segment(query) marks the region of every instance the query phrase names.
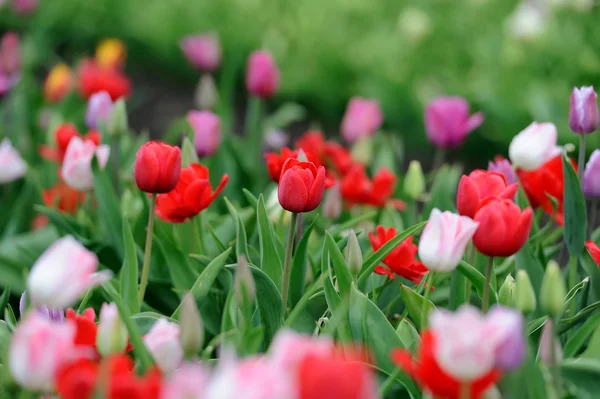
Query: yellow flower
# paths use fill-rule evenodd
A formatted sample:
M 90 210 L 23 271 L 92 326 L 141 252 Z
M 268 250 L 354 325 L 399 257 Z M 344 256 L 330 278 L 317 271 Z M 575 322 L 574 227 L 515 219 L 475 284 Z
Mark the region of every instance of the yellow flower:
M 72 70 L 66 65 L 61 63 L 54 66 L 50 71 L 44 83 L 44 97 L 50 102 L 55 103 L 60 101 L 67 93 L 71 87 L 72 77 Z
M 118 39 L 105 39 L 97 46 L 95 58 L 98 65 L 104 68 L 118 68 L 124 63 L 126 55 L 126 48 L 122 41 Z

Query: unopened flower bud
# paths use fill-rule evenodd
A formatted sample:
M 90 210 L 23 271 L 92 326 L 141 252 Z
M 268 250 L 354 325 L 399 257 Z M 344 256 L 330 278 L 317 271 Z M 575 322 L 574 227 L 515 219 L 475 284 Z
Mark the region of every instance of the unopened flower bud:
M 128 119 L 125 101 L 121 98 L 115 102 L 115 103 L 109 118 L 108 127 L 108 131 L 111 136 L 120 136 L 126 134 L 128 130 Z
M 219 99 L 218 95 L 218 91 L 215 84 L 214 78 L 209 74 L 203 74 L 200 79 L 196 88 L 194 98 L 195 104 L 199 109 L 204 110 L 208 110 L 213 109 L 216 105 Z
M 98 351 L 103 357 L 124 352 L 128 342 L 128 331 L 125 325 L 121 319 L 116 304 L 114 303 L 104 303 L 101 309 L 96 344 Z
M 354 230 L 350 230 L 350 235 L 349 233 L 346 249 L 346 261 L 351 274 L 356 278 L 360 272 L 362 267 L 363 259 L 361 249 L 356 235 Z
M 572 131 L 577 134 L 588 134 L 597 130 L 600 124 L 600 112 L 598 106 L 596 93 L 591 85 L 587 87 L 573 88 L 570 100 L 569 125 Z
M 234 277 L 234 281 L 233 286 L 235 298 L 238 304 L 242 304 L 246 301 L 253 303 L 256 295 L 256 288 L 253 276 L 245 256 L 241 255 L 238 259 L 238 263 Z
M 204 329 L 201 316 L 197 307 L 195 299 L 189 292 L 183 297 L 182 308 L 179 319 L 180 323 L 180 339 L 186 358 L 193 358 L 202 347 L 204 340 Z
M 520 310 L 525 315 L 529 314 L 535 311 L 537 304 L 536 295 L 527 272 L 523 270 L 519 270 L 516 277 L 515 296 L 515 304 L 516 308 Z
M 539 348 L 538 357 L 540 361 L 547 365 L 551 365 L 553 362 L 560 362 L 563 357 L 562 349 L 559 340 L 555 339 L 554 328 L 554 323 L 552 319 L 548 318 L 543 327 L 539 343 Z M 552 354 L 552 349 L 554 349 L 554 354 Z
M 142 199 L 138 196 L 134 195 L 131 190 L 127 189 L 123 194 L 121 201 L 121 211 L 124 216 L 130 221 L 135 221 L 144 209 L 144 203 Z
M 372 159 L 372 138 L 369 136 L 362 136 L 355 141 L 352 147 L 351 152 L 353 158 L 358 162 L 364 165 L 370 164 Z
M 514 295 L 516 282 L 514 278 L 509 274 L 502 285 L 499 290 L 498 297 L 498 302 L 502 305 L 508 307 L 512 306 L 514 302 Z
M 420 162 L 416 160 L 410 162 L 404 181 L 404 191 L 410 198 L 414 200 L 418 200 L 425 191 L 425 179 Z
M 541 284 L 540 299 L 542 309 L 548 314 L 555 317 L 560 315 L 564 309 L 566 292 L 564 281 L 562 277 L 558 263 L 552 259 L 547 265 L 545 274 Z
M 339 186 L 339 183 L 336 182 L 327 192 L 326 197 L 322 205 L 322 212 L 323 216 L 329 219 L 334 220 L 338 219 L 341 214 L 342 210 L 342 199 Z

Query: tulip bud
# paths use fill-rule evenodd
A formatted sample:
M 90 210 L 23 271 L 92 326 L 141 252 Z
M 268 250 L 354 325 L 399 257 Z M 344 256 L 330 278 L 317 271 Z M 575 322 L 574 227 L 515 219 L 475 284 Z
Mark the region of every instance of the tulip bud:
M 126 57 L 126 48 L 122 41 L 118 39 L 105 39 L 101 42 L 100 42 L 96 49 L 95 59 L 98 65 L 103 68 L 112 69 L 118 68 L 122 66 Z
M 438 147 L 445 149 L 452 149 L 461 146 L 470 132 L 480 126 L 484 122 L 484 117 L 482 113 L 478 113 L 470 115 L 469 105 L 466 100 L 460 97 L 439 97 L 430 102 L 426 107 L 425 112 L 425 125 L 427 137 L 431 143 Z
M 410 198 L 414 200 L 418 200 L 425 191 L 426 186 L 425 179 L 420 162 L 416 160 L 410 162 L 404 181 L 404 191 Z
M 183 360 L 184 356 L 180 341 L 180 327 L 176 324 L 161 318 L 155 322 L 150 331 L 144 336 L 143 340 L 155 363 L 162 372 L 166 374 L 170 374 L 180 366 Z
M 28 167 L 27 163 L 23 159 L 20 154 L 12 145 L 10 139 L 4 138 L 0 144 L 0 184 L 9 183 L 22 177 L 26 174 Z
M 513 306 L 514 300 L 514 295 L 516 282 L 514 278 L 509 274 L 500 288 L 498 294 L 498 303 L 504 306 L 509 307 Z
M 208 33 L 209 34 L 185 36 L 179 43 L 180 47 L 188 61 L 192 66 L 202 71 L 212 71 L 218 68 L 221 62 L 221 48 L 219 38 L 216 34 Z
M 174 189 L 179 179 L 181 171 L 181 152 L 178 147 L 159 142 L 148 142 L 141 147 L 137 153 L 134 168 L 134 178 L 139 189 L 148 193 L 167 193 Z
M 219 99 L 218 92 L 214 79 L 211 74 L 203 74 L 200 79 L 196 88 L 194 96 L 194 99 L 196 107 L 202 110 L 209 110 L 213 108 L 217 105 Z
M 39 0 L 12 0 L 12 7 L 16 14 L 21 15 L 25 15 L 33 13 L 37 10 L 39 4 Z
M 349 233 L 346 249 L 346 261 L 351 274 L 356 278 L 360 272 L 363 264 L 363 259 L 361 249 L 356 235 L 353 229 Z
M 120 136 L 125 134 L 129 131 L 128 119 L 125 101 L 122 97 L 114 103 L 114 107 L 109 118 L 108 123 L 108 133 L 112 136 Z
M 354 160 L 364 165 L 370 164 L 372 157 L 372 140 L 370 136 L 363 136 L 354 141 L 351 151 L 352 156 Z
M 340 191 L 339 183 L 336 182 L 327 192 L 327 194 L 322 206 L 322 212 L 323 216 L 329 219 L 334 220 L 338 219 L 342 212 L 342 199 Z
M 542 283 L 540 293 L 540 303 L 543 310 L 551 316 L 556 317 L 561 315 L 564 309 L 566 292 L 565 284 L 561 274 L 559 266 L 557 262 L 552 259 L 547 265 L 545 274 Z
M 88 101 L 86 116 L 86 124 L 89 129 L 99 129 L 101 123 L 106 129 L 114 107 L 110 95 L 105 90 L 92 95 Z
M 345 141 L 349 143 L 354 143 L 362 137 L 369 137 L 375 134 L 382 124 L 383 119 L 383 115 L 377 100 L 358 97 L 353 97 L 348 104 L 342 122 L 341 129 L 341 134 Z
M 591 155 L 587 164 L 585 168 L 583 177 L 582 182 L 582 188 L 584 195 L 588 198 L 595 199 L 600 198 L 600 149 L 595 149 Z
M 541 362 L 547 365 L 552 365 L 553 362 L 560 362 L 563 358 L 563 352 L 559 340 L 555 338 L 554 327 L 554 323 L 552 318 L 548 318 L 543 327 L 539 343 L 539 348 L 538 357 Z M 554 354 L 552 354 L 552 349 L 554 349 Z
M 101 145 L 97 146 L 92 140 L 83 140 L 79 137 L 72 137 L 66 150 L 61 171 L 61 175 L 64 181 L 72 188 L 78 191 L 88 191 L 93 187 L 92 162 L 92 158 L 95 156 L 101 169 L 105 167 L 110 153 L 110 147 L 107 145 Z
M 204 329 L 201 316 L 197 307 L 195 299 L 189 292 L 183 297 L 182 308 L 179 319 L 181 332 L 180 339 L 184 353 L 187 358 L 193 358 L 202 347 L 204 340 Z
M 600 124 L 600 112 L 598 106 L 596 93 L 592 86 L 585 87 L 577 88 L 573 88 L 570 100 L 569 121 L 569 125 L 572 131 L 577 134 L 589 134 L 597 130 Z
M 520 270 L 517 272 L 516 281 L 514 298 L 515 300 L 515 307 L 520 310 L 523 314 L 527 315 L 535 311 L 537 304 L 536 295 L 528 275 L 525 270 Z
M 72 85 L 73 78 L 71 70 L 66 64 L 59 64 L 54 66 L 48 74 L 44 83 L 44 96 L 46 100 L 52 103 L 56 103 L 63 99 L 70 89 Z
M 233 288 L 236 301 L 240 305 L 246 302 L 253 303 L 256 295 L 256 288 L 252 272 L 246 260 L 245 256 L 241 255 L 238 259 L 238 264 L 234 276 Z
M 194 132 L 194 144 L 198 156 L 203 157 L 212 155 L 218 150 L 221 140 L 221 124 L 220 119 L 217 115 L 210 111 L 190 111 L 187 115 L 188 121 Z
M 302 162 L 292 158 L 288 158 L 283 165 L 278 187 L 278 197 L 280 205 L 288 211 L 296 213 L 309 212 L 317 208 L 321 202 L 325 188 L 325 169 L 322 165 L 317 168 L 312 162 Z
M 0 71 L 9 76 L 18 73 L 21 65 L 21 47 L 19 37 L 15 32 L 7 32 L 2 38 L 0 42 Z
M 127 328 L 121 319 L 116 304 L 114 303 L 103 303 L 100 314 L 100 319 L 96 341 L 96 346 L 100 354 L 104 357 L 114 354 L 123 353 L 128 344 L 128 332 Z
M 275 94 L 279 87 L 280 73 L 270 53 L 263 51 L 257 51 L 252 53 L 248 59 L 246 74 L 246 87 L 251 95 L 263 99 L 269 99 Z
M 501 157 L 496 157 L 494 161 L 490 161 L 488 164 L 488 172 L 494 172 L 502 174 L 506 180 L 506 184 L 509 185 L 516 183 L 516 175 L 514 170 L 509 160 L 505 159 Z

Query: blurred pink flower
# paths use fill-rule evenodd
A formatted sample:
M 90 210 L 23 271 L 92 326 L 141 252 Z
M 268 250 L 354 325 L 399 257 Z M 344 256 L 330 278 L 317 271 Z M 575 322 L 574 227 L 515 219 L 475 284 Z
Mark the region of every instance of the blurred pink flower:
M 178 325 L 170 322 L 165 319 L 158 319 L 154 324 L 149 332 L 143 338 L 145 344 L 159 369 L 164 373 L 168 375 L 174 372 L 180 366 L 184 359 L 184 355 L 180 340 L 180 329 Z
M 89 140 L 84 141 L 79 137 L 73 137 L 70 141 L 65 153 L 61 174 L 64 181 L 72 188 L 79 191 L 85 191 L 90 190 L 93 186 L 93 178 L 91 164 L 93 156 L 96 156 L 100 167 L 104 168 L 109 157 L 110 149 L 108 145 L 101 145 L 97 146 L 93 141 Z
M 36 261 L 32 267 L 27 280 L 27 288 L 32 306 L 47 306 L 51 308 L 66 308 L 73 305 L 87 290 L 109 280 L 111 276 L 110 271 L 96 272 L 98 267 L 98 260 L 95 254 L 87 249 L 71 236 L 65 236 L 54 242 Z
M 555 125 L 551 123 L 543 123 L 533 122 L 514 137 L 509 146 L 509 157 L 513 165 L 519 168 L 529 171 L 537 169 L 551 159 L 560 154 L 561 150 L 557 145 L 557 140 L 558 134 Z
M 197 154 L 202 157 L 212 155 L 218 150 L 221 140 L 221 126 L 219 116 L 210 111 L 197 111 L 193 110 L 188 112 L 187 117 L 188 121 L 194 132 L 194 143 Z
M 200 35 L 192 35 L 184 37 L 180 42 L 180 47 L 190 64 L 194 67 L 202 71 L 212 71 L 216 69 L 220 66 L 222 54 L 218 36 L 215 34 L 204 34 Z
M 279 87 L 280 79 L 280 72 L 270 53 L 266 51 L 257 51 L 249 55 L 246 72 L 246 86 L 251 95 L 263 99 L 269 99 L 275 94 Z
M 14 32 L 7 32 L 2 38 L 0 44 L 0 69 L 7 75 L 12 75 L 19 72 L 21 64 L 20 45 L 19 35 Z
M 22 15 L 26 15 L 35 12 L 37 9 L 39 4 L 39 0 L 12 0 L 12 5 L 13 9 L 17 14 Z
M 451 97 L 439 97 L 430 102 L 426 107 L 425 112 L 425 127 L 427 136 L 430 142 L 436 146 L 445 149 L 452 149 L 461 146 L 470 132 L 480 126 L 484 120 L 484 116 L 481 112 L 471 115 L 469 113 L 469 105 L 466 100 L 461 97 Z
M 96 339 L 96 347 L 98 351 L 102 356 L 107 357 L 114 354 L 119 354 L 124 352 L 128 343 L 128 331 L 118 312 L 117 305 L 114 303 L 103 303 L 101 309 Z
M 173 373 L 173 375 L 162 385 L 161 396 L 162 399 L 204 399 L 206 390 L 209 380 L 209 372 L 205 367 L 198 363 L 185 363 Z
M 348 103 L 341 126 L 341 134 L 345 141 L 349 143 L 353 143 L 363 136 L 372 136 L 381 126 L 383 119 L 383 115 L 377 100 L 358 97 L 353 97 Z
M 501 157 L 497 156 L 493 161 L 488 162 L 488 172 L 494 172 L 502 174 L 505 177 L 507 185 L 510 185 L 516 183 L 516 175 L 514 170 L 510 161 Z
M 0 144 L 0 184 L 3 184 L 11 182 L 25 176 L 28 166 L 19 153 L 12 145 L 12 144 L 8 138 L 4 138 Z
M 99 129 L 99 123 L 103 123 L 105 128 L 108 128 L 107 124 L 108 124 L 114 105 L 109 93 L 105 91 L 102 91 L 95 93 L 89 98 L 86 113 L 86 124 L 89 129 Z
M 310 336 L 300 334 L 288 329 L 282 329 L 276 335 L 269 349 L 269 358 L 275 367 L 289 371 L 295 370 L 303 358 L 308 355 L 325 355 L 331 353 L 334 348 L 334 344 L 332 340 L 324 337 L 315 339 Z

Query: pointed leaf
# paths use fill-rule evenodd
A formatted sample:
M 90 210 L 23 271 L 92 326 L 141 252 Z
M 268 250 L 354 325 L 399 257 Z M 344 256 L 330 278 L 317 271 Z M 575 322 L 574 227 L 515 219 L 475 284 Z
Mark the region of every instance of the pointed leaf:
M 332 236 L 326 231 L 326 240 L 332 264 L 333 264 L 338 285 L 340 293 L 343 296 L 348 294 L 353 280 L 348 267 L 344 258 L 341 252 Z
M 123 229 L 125 258 L 121 272 L 121 296 L 125 304 L 129 310 L 130 314 L 137 314 L 140 310 L 140 306 L 138 296 L 138 261 L 136 251 L 136 245 L 128 221 L 124 217 L 123 222 Z
M 283 267 L 275 246 L 274 235 L 274 230 L 265 207 L 263 195 L 262 197 L 262 193 L 259 197 L 256 209 L 258 227 L 260 250 L 260 258 L 261 260 L 260 267 L 271 279 L 279 290 L 281 289 L 283 271 Z
M 585 199 L 581 188 L 581 184 L 577 175 L 566 153 L 563 156 L 564 192 L 564 238 L 570 254 L 574 256 L 578 256 L 582 253 L 586 239 L 587 227 L 587 219 Z M 578 167 L 585 167 L 581 165 Z
M 422 329 L 423 323 L 422 319 L 423 313 L 423 305 L 425 302 L 425 298 L 413 290 L 401 284 L 400 288 L 401 296 L 404 302 L 409 315 L 411 319 L 420 331 Z M 427 309 L 425 313 L 426 318 L 431 310 L 435 309 L 434 304 L 428 300 L 427 303 Z

